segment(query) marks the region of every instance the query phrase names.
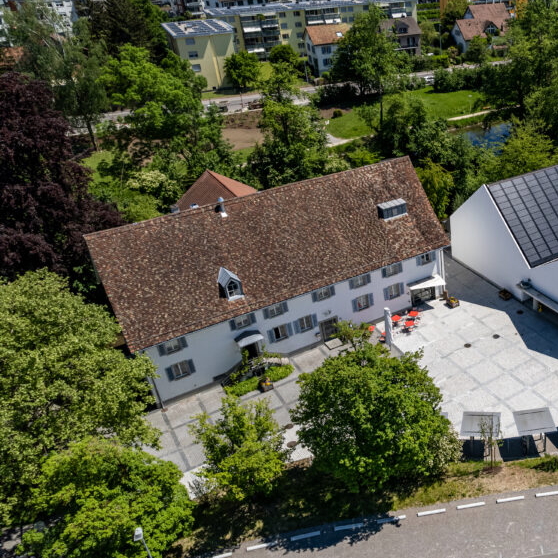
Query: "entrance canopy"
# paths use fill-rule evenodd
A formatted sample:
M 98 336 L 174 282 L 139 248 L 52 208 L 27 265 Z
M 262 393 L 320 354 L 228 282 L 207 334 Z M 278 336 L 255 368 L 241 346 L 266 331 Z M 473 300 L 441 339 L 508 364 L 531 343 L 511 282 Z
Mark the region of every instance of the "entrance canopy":
M 520 411 L 514 411 L 513 414 L 517 429 L 520 436 L 525 436 L 529 435 L 556 431 L 556 426 L 548 407 L 547 407 L 533 409 Z
M 413 282 L 408 284 L 409 290 L 413 291 L 414 290 L 424 289 L 434 287 L 441 286 L 445 286 L 445 280 L 437 274 L 435 274 L 430 277 Z
M 464 411 L 462 421 L 460 435 L 466 437 L 482 437 L 491 431 L 494 438 L 499 437 L 500 429 L 500 412 L 478 412 Z
M 241 349 L 247 346 L 258 342 L 264 340 L 263 335 L 259 331 L 255 330 L 252 330 L 244 332 L 235 338 L 235 341 Z

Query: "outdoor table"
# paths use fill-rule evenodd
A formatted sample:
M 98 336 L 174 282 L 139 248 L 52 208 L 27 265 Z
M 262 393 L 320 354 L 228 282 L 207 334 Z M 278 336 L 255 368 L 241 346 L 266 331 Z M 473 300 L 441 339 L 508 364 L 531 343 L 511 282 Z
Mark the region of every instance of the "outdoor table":
M 407 329 L 411 329 L 411 328 L 415 327 L 415 322 L 412 320 L 408 320 L 407 322 L 406 320 L 404 324 Z
M 393 323 L 396 324 L 402 319 L 401 316 L 396 314 L 397 315 L 392 316 L 392 318 L 391 318 Z
M 420 316 L 418 311 L 413 310 L 408 313 L 408 315 L 413 318 Z

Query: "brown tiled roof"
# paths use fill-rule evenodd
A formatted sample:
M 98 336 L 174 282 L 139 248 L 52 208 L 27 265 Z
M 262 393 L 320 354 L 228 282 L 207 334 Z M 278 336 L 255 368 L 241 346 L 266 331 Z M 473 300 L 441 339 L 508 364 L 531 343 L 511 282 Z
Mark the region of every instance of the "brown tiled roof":
M 224 204 L 228 216 L 223 218 L 212 205 L 167 215 L 146 221 L 85 235 L 95 265 L 131 350 L 135 351 L 342 280 L 450 244 L 431 207 L 408 156 L 264 191 L 253 195 L 230 199 Z M 221 266 L 234 273 L 241 279 L 245 297 L 233 302 L 219 296 L 217 278 Z M 399 198 L 407 202 L 408 214 L 386 222 L 378 217 L 377 204 Z
M 476 36 L 486 38 L 485 29 L 492 23 L 504 34 L 507 29 L 507 21 L 511 18 L 503 2 L 493 4 L 471 5 L 467 8 L 473 16 L 473 19 L 462 19 L 455 21 L 465 41 L 469 41 Z
M 224 176 L 207 169 L 190 187 L 182 197 L 176 203 L 180 210 L 184 210 L 189 209 L 191 204 L 205 205 L 211 203 L 216 203 L 218 198 L 228 199 L 252 194 L 258 192 L 254 188 L 235 180 Z
M 311 41 L 314 46 L 329 45 L 333 44 L 340 40 L 341 37 L 336 34 L 341 33 L 343 37 L 350 27 L 349 24 L 342 24 L 313 25 L 306 27 L 306 32 L 310 38 Z
M 421 35 L 422 33 L 420 28 L 416 20 L 412 17 L 405 17 L 401 18 L 395 18 L 382 20 L 380 23 L 380 27 L 382 30 L 391 31 L 394 27 L 398 28 L 404 25 L 407 29 L 407 33 L 397 33 L 398 36 L 417 35 Z

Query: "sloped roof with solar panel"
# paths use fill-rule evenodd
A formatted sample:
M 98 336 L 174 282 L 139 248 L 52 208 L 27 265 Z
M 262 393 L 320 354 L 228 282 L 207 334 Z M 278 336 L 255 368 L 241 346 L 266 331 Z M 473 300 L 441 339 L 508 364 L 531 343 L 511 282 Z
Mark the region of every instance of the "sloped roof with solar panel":
M 523 254 L 531 268 L 558 259 L 558 166 L 553 166 L 488 185 L 487 188 Z

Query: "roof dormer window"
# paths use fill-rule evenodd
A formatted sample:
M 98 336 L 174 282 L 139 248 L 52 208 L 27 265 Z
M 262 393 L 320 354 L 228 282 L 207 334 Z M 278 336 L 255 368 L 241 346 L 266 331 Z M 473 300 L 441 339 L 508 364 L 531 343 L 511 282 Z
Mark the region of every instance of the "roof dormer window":
M 238 299 L 243 297 L 244 295 L 241 282 L 237 275 L 223 267 L 219 269 L 218 282 L 222 296 L 225 296 L 229 301 Z
M 378 204 L 378 215 L 380 218 L 385 220 L 407 214 L 407 208 L 405 200 L 399 198 L 394 200 Z

